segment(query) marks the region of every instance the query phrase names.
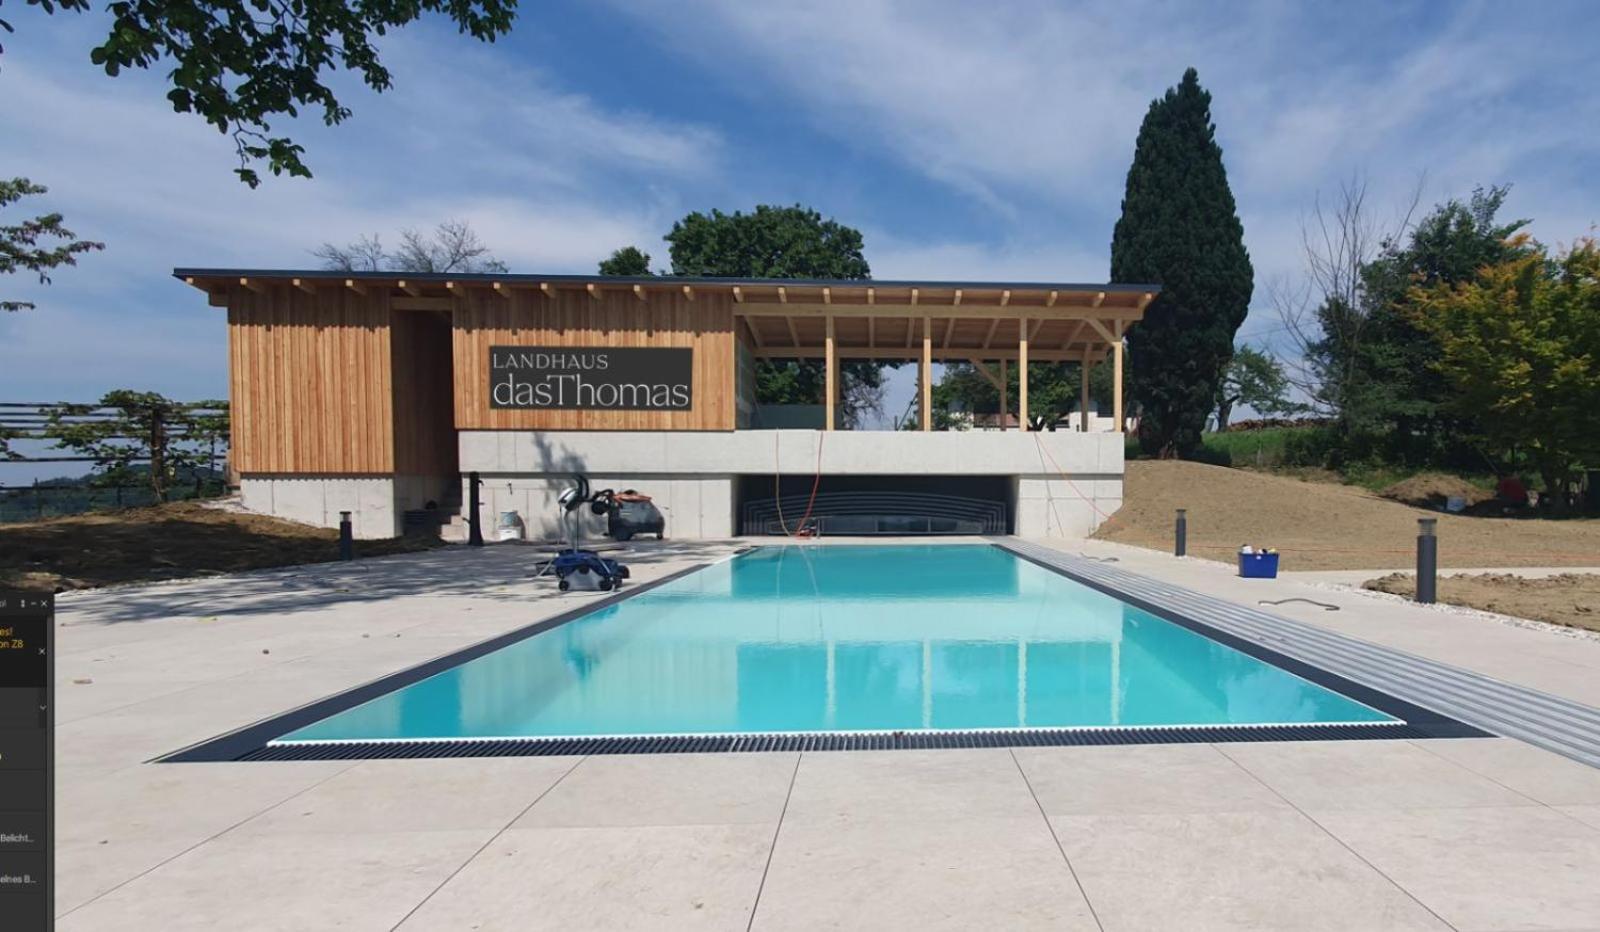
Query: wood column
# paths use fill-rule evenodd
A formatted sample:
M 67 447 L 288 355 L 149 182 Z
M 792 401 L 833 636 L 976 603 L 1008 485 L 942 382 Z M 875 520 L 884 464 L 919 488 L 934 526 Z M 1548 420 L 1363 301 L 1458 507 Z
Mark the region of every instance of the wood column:
M 1090 398 L 1090 379 L 1093 362 L 1090 349 L 1085 348 L 1080 366 L 1080 430 L 1087 433 L 1090 428 L 1089 412 Z
M 1118 332 L 1118 337 L 1113 343 L 1113 411 L 1116 424 L 1116 431 L 1120 433 L 1124 432 L 1123 381 L 1124 367 L 1124 346 Z
M 931 318 L 923 317 L 923 328 L 922 351 L 919 367 L 920 393 L 920 426 L 923 431 L 931 431 Z
M 837 371 L 838 361 L 836 355 L 834 324 L 834 318 L 829 314 L 825 319 L 825 430 L 831 431 L 835 430 L 836 410 L 836 388 L 838 377 Z
M 1002 359 L 1000 363 L 1000 384 L 999 388 L 1000 404 L 1000 430 L 1006 430 L 1006 418 L 1009 413 L 1008 384 L 1008 360 Z
M 1028 393 L 1028 321 L 1027 317 L 1020 317 L 1019 323 L 1018 359 L 1019 373 L 1019 389 L 1018 408 L 1020 429 L 1024 431 L 1029 430 Z

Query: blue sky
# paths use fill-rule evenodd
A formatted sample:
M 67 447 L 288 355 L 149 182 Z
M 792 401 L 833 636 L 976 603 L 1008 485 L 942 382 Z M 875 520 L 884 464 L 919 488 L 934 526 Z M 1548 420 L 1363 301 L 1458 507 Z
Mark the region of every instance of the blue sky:
M 661 235 L 687 211 L 802 202 L 863 231 L 872 272 L 879 277 L 1103 281 L 1126 168 L 1146 105 L 1194 64 L 1214 98 L 1213 115 L 1257 272 L 1257 298 L 1242 334 L 1256 341 L 1279 339 L 1268 287 L 1298 280 L 1301 223 L 1316 199 L 1359 173 L 1381 213 L 1397 208 L 1422 178 L 1426 203 L 1491 183 L 1514 183 L 1508 213 L 1532 218 L 1539 238 L 1567 243 L 1600 220 L 1600 94 L 1596 90 L 1600 4 L 1343 3 L 1307 4 L 836 2 L 789 4 L 683 0 L 671 3 L 527 3 L 510 38 L 486 47 L 432 22 L 399 31 L 382 44 L 396 86 L 381 96 L 340 77 L 353 119 L 331 130 L 310 119 L 288 128 L 307 149 L 314 180 L 270 179 L 254 192 L 234 180 L 231 143 L 191 115 L 172 114 L 157 75 L 104 76 L 87 59 L 107 20 L 6 6 L 15 28 L 0 59 L 0 174 L 28 176 L 52 189 L 36 206 L 61 211 L 79 234 L 108 244 L 42 289 L 15 275 L 3 287 L 40 303 L 36 311 L 0 316 L 0 400 L 87 400 L 125 386 L 193 399 L 226 392 L 223 315 L 168 275 L 174 265 L 309 267 L 316 244 L 466 219 L 515 271 L 587 272 L 614 247 L 636 243 L 667 264 Z M 898 411 L 907 387 L 897 382 L 888 408 Z

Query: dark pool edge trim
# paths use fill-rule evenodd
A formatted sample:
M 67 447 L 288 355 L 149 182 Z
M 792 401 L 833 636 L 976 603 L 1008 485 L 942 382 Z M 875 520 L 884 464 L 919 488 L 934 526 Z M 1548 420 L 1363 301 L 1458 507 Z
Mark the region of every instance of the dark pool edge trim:
M 733 753 L 1116 746 L 1170 744 L 1356 740 L 1411 740 L 1450 736 L 1402 722 L 1385 723 L 1219 726 L 1144 726 L 1127 728 L 982 730 L 917 732 L 769 733 L 677 736 L 493 739 L 279 744 L 264 746 L 237 759 L 250 762 L 291 761 L 613 755 L 618 754 Z
M 719 560 L 691 565 L 656 579 L 629 585 L 610 595 L 378 678 L 152 759 L 151 763 L 222 762 L 250 759 L 250 755 L 265 748 L 271 740 L 452 668 L 642 594 L 713 565 Z M 740 547 L 723 559 L 731 559 L 756 548 Z
M 1272 642 L 1317 666 L 1370 685 L 1375 689 L 1430 707 L 1485 733 L 1519 740 L 1600 769 L 1600 708 L 1575 700 L 1303 621 L 1287 618 L 1131 571 L 1088 561 L 1053 548 L 1025 541 L 990 538 L 990 542 L 1019 556 L 1027 557 L 1087 583 L 1092 579 L 1122 597 L 1162 601 L 1181 614 L 1198 616 L 1245 638 Z
M 1014 548 L 1009 541 L 991 539 L 990 544 L 1034 565 L 1057 574 L 1266 663 L 1280 668 L 1314 684 L 1365 705 L 1425 732 L 1436 731 L 1446 737 L 1489 737 L 1489 733 L 1434 710 L 1356 681 L 1179 612 L 1167 608 L 1141 596 Z

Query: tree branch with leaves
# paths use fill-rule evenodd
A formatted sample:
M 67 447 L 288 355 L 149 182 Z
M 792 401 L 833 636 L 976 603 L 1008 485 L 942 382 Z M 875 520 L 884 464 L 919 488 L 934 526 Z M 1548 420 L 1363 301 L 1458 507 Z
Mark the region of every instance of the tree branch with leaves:
M 41 285 L 51 283 L 50 271 L 62 266 L 76 266 L 79 254 L 105 249 L 103 243 L 76 239 L 76 234 L 64 226 L 64 217 L 59 213 L 51 213 L 25 219 L 18 223 L 0 223 L 0 275 L 27 271 L 36 274 Z M 19 176 L 10 180 L 0 180 L 0 211 L 26 197 L 46 194 L 48 189 Z M 11 312 L 34 309 L 33 302 L 11 299 L 0 299 L 0 311 Z
M 194 112 L 233 140 L 239 164 L 235 174 L 252 188 L 261 182 L 255 164 L 262 162 L 275 175 L 311 177 L 303 158 L 304 147 L 272 132 L 272 125 L 279 117 L 298 118 L 302 109 L 320 110 L 324 124 L 335 126 L 351 116 L 351 110 L 338 99 L 330 81 L 330 72 L 354 71 L 369 88 L 380 93 L 392 87 L 393 77 L 380 60 L 375 42 L 392 30 L 419 20 L 426 13 L 444 14 L 464 34 L 488 43 L 509 32 L 515 17 L 516 0 L 364 0 L 359 4 L 330 0 L 114 0 L 107 6 L 114 19 L 106 40 L 91 50 L 89 59 L 114 78 L 127 68 L 149 69 L 160 63 L 169 63 L 167 98 L 176 112 Z M 28 0 L 48 14 L 91 11 L 90 0 Z M 0 19 L 0 28 L 11 33 L 11 26 Z

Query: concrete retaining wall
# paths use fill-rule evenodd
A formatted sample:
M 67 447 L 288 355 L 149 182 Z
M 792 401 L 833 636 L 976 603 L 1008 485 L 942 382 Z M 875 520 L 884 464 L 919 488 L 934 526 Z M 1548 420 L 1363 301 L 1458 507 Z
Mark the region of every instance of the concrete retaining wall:
M 250 510 L 322 527 L 338 528 L 341 511 L 350 510 L 354 535 L 362 540 L 393 537 L 400 533 L 401 510 L 396 508 L 396 483 L 393 478 L 362 476 L 280 476 L 244 475 L 240 483 L 242 504 Z

